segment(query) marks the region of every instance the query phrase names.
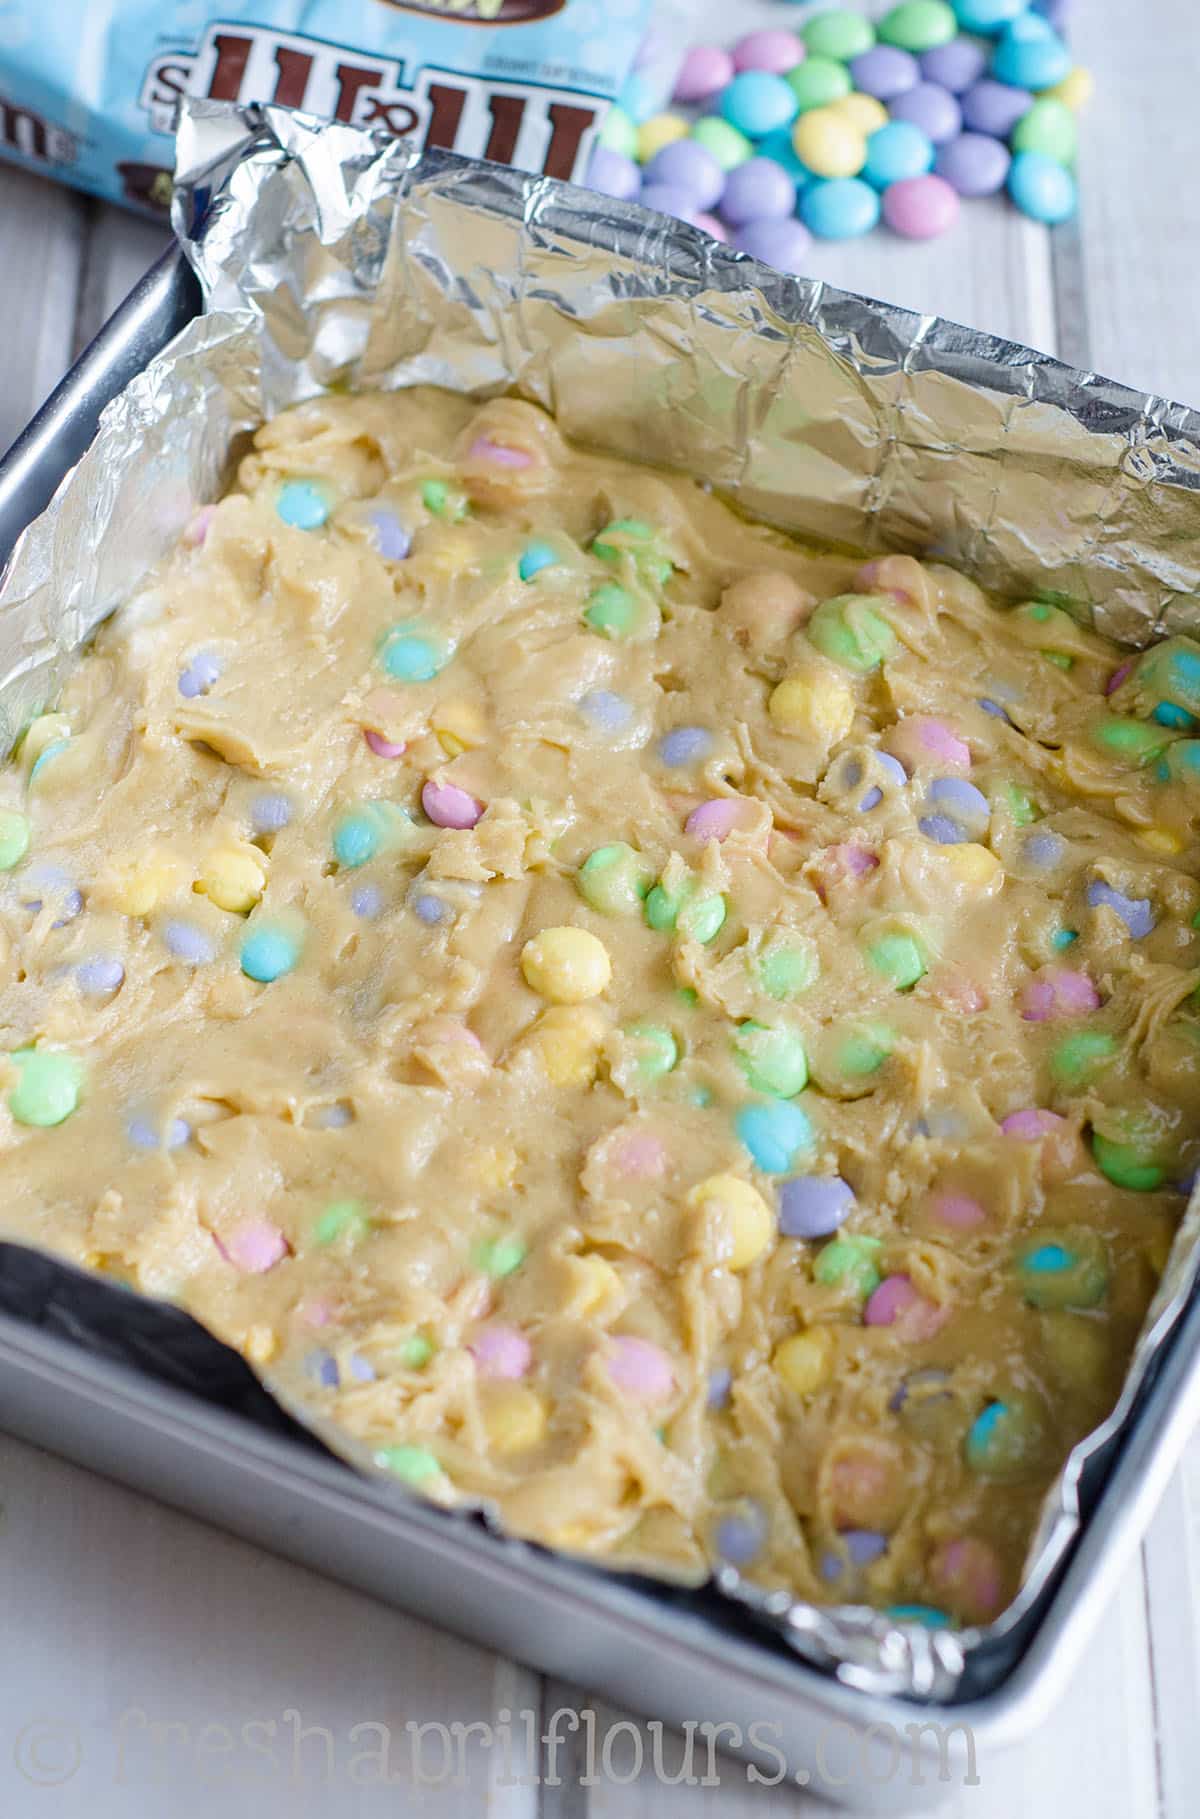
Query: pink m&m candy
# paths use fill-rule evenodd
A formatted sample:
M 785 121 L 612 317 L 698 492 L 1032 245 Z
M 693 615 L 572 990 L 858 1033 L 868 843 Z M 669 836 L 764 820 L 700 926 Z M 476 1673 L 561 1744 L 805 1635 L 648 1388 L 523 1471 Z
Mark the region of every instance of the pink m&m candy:
M 696 45 L 688 50 L 680 67 L 675 86 L 673 98 L 676 102 L 691 104 L 703 103 L 717 94 L 732 80 L 735 70 L 733 57 L 724 48 L 713 45 Z
M 886 737 L 886 748 L 912 772 L 922 764 L 931 764 L 963 771 L 970 769 L 971 755 L 969 747 L 944 721 L 924 715 L 911 715 L 899 721 Z
M 1042 1108 L 1024 1108 L 1005 1117 L 1001 1123 L 1001 1129 L 1005 1134 L 1026 1142 L 1040 1141 L 1044 1137 L 1055 1134 L 1066 1121 L 1057 1114 Z
M 425 814 L 434 825 L 445 828 L 463 830 L 474 828 L 484 813 L 484 804 L 457 785 L 436 782 L 430 779 L 422 786 L 421 803 Z
M 864 1324 L 871 1326 L 894 1326 L 915 1340 L 931 1337 L 945 1321 L 947 1311 L 921 1295 L 907 1275 L 896 1274 L 885 1278 L 866 1300 L 863 1314 Z
M 498 443 L 486 437 L 479 437 L 472 444 L 468 452 L 468 459 L 489 462 L 495 465 L 517 470 L 531 466 L 534 458 L 528 451 L 509 445 Z
M 1053 1185 L 1072 1179 L 1087 1167 L 1087 1159 L 1077 1130 L 1067 1119 L 1044 1108 L 1029 1107 L 1010 1114 L 1000 1124 L 1004 1134 L 1019 1141 L 1040 1145 L 1041 1170 L 1044 1178 Z
M 607 1359 L 608 1374 L 615 1386 L 641 1401 L 660 1402 L 670 1398 L 675 1388 L 674 1372 L 667 1354 L 654 1343 L 632 1336 L 622 1335 L 611 1339 Z
M 756 815 L 755 805 L 745 798 L 734 796 L 712 799 L 702 804 L 690 813 L 685 824 L 685 832 L 699 840 L 723 840 L 733 832 L 752 826 Z
M 928 1567 L 929 1581 L 940 1600 L 972 1622 L 985 1622 L 999 1610 L 1003 1599 L 1003 1576 L 999 1558 L 990 1544 L 979 1538 L 967 1535 L 944 1542 L 935 1550 Z
M 526 1374 L 532 1362 L 532 1348 L 527 1338 L 515 1327 L 500 1323 L 494 1323 L 484 1328 L 469 1342 L 468 1349 L 474 1358 L 479 1374 L 486 1379 L 516 1381 Z
M 216 508 L 211 504 L 202 507 L 195 513 L 183 532 L 183 541 L 193 547 L 202 546 L 206 539 Z
M 244 1273 L 252 1274 L 266 1273 L 288 1254 L 289 1246 L 281 1230 L 267 1219 L 251 1219 L 240 1224 L 224 1239 L 215 1235 L 216 1247 L 228 1261 Z
M 930 174 L 901 180 L 888 186 L 883 195 L 883 217 L 889 227 L 903 237 L 917 239 L 934 238 L 947 231 L 957 219 L 960 207 L 958 194 L 950 184 L 937 175 Z
M 979 1201 L 968 1195 L 953 1191 L 946 1191 L 939 1194 L 931 1201 L 929 1210 L 933 1218 L 941 1224 L 957 1230 L 973 1230 L 987 1222 L 987 1213 Z
M 372 729 L 368 728 L 364 730 L 364 738 L 369 748 L 378 756 L 388 759 L 399 759 L 406 749 L 405 743 L 390 741 Z
M 1085 973 L 1064 969 L 1051 969 L 1031 981 L 1024 991 L 1022 1002 L 1022 1016 L 1025 1021 L 1037 1022 L 1054 1020 L 1087 1014 L 1099 1008 L 1100 998 L 1095 986 Z
M 692 225 L 706 233 L 716 240 L 722 243 L 727 243 L 729 239 L 729 234 L 724 224 L 715 216 L 705 211 L 699 211 L 692 217 Z
M 648 1132 L 631 1134 L 616 1151 L 615 1161 L 620 1172 L 630 1179 L 647 1179 L 659 1177 L 667 1167 L 667 1151 L 659 1138 Z
M 794 33 L 785 29 L 764 29 L 745 35 L 734 44 L 733 60 L 736 70 L 758 70 L 783 75 L 803 62 L 806 52 L 804 44 Z

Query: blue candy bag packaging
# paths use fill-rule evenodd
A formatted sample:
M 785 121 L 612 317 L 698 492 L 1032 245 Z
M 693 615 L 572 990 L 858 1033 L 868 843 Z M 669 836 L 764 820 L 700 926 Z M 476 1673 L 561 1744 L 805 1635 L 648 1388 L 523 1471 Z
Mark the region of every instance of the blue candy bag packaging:
M 627 83 L 644 36 L 653 0 L 223 0 L 60 0 L 51 9 L 30 0 L 0 3 L 0 156 L 94 194 L 152 214 L 164 215 L 169 206 L 175 112 L 183 94 L 239 102 L 272 102 L 562 179 L 582 180 L 603 115 Z

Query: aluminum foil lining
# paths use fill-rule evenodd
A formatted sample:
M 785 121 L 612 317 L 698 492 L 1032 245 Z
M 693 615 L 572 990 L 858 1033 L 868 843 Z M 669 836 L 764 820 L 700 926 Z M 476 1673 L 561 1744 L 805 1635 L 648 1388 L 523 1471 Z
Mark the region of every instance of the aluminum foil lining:
M 552 180 L 415 150 L 399 140 L 270 108 L 191 103 L 181 119 L 174 226 L 206 292 L 206 310 L 107 408 L 93 446 L 18 544 L 0 593 L 0 736 L 6 740 L 48 699 L 94 624 L 121 604 L 170 547 L 196 505 L 218 492 L 235 439 L 281 409 L 334 385 L 358 390 L 430 383 L 481 397 L 514 390 L 551 410 L 568 437 L 629 457 L 685 470 L 730 494 L 747 511 L 805 538 L 867 550 L 900 549 L 952 563 L 1007 599 L 1050 598 L 1106 634 L 1138 647 L 1171 630 L 1200 631 L 1200 415 L 979 332 L 775 273 L 682 224 Z M 1081 1518 L 1081 1491 L 1134 1414 L 1140 1389 L 1200 1272 L 1200 1200 L 1193 1200 L 1143 1331 L 1120 1402 L 1108 1421 L 1074 1451 L 1047 1501 L 1020 1596 L 988 1630 L 931 1631 L 861 1607 L 817 1607 L 757 1589 L 723 1566 L 713 1579 L 709 1609 L 730 1599 L 813 1663 L 870 1692 L 946 1701 L 972 1685 L 972 1667 L 1004 1650 L 1036 1619 Z M 363 1449 L 307 1414 L 265 1373 L 280 1402 L 344 1456 L 369 1471 Z

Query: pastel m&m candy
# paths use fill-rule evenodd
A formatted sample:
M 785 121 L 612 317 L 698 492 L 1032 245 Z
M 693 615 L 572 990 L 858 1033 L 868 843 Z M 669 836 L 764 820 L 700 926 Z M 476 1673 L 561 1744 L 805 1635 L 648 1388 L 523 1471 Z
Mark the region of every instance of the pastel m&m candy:
M 944 178 L 935 174 L 925 174 L 894 183 L 885 191 L 883 199 L 883 218 L 894 232 L 911 239 L 926 239 L 935 237 L 947 231 L 954 225 L 959 213 L 958 193 Z
M 9 1109 L 15 1121 L 26 1126 L 47 1128 L 59 1125 L 78 1108 L 84 1077 L 83 1063 L 64 1051 L 25 1049 L 12 1052 L 10 1058 L 18 1070 L 18 1077 L 8 1096 Z
M 988 77 L 983 77 L 961 94 L 960 103 L 964 124 L 967 130 L 1005 140 L 1032 104 L 1034 95 L 1027 89 L 1015 87 Z
M 818 107 L 803 113 L 793 129 L 793 147 L 800 161 L 817 176 L 829 179 L 853 178 L 862 170 L 867 158 L 867 143 L 864 134 L 845 114 L 831 107 Z
M 863 1322 L 869 1326 L 895 1326 L 907 1337 L 917 1341 L 933 1336 L 944 1321 L 946 1311 L 920 1293 L 907 1274 L 893 1274 L 884 1278 L 868 1297 L 863 1308 Z
M 81 992 L 91 996 L 107 996 L 117 991 L 124 982 L 125 968 L 122 962 L 114 957 L 98 957 L 81 963 L 75 970 L 76 981 Z
M 938 148 L 935 163 L 936 173 L 953 187 L 961 197 L 975 198 L 996 194 L 1004 187 L 1011 163 L 1010 152 L 1000 141 L 984 133 L 964 132 L 954 140 Z M 998 704 L 981 702 L 987 712 Z
M 798 110 L 797 96 L 788 81 L 775 73 L 757 70 L 747 70 L 737 73 L 721 95 L 720 112 L 729 123 L 751 138 L 759 137 L 788 124 L 794 119 Z
M 283 523 L 292 528 L 307 531 L 319 529 L 326 523 L 331 511 L 331 501 L 327 489 L 315 480 L 298 479 L 285 482 L 277 494 L 275 504 L 277 514 Z
M 791 31 L 781 28 L 761 30 L 747 34 L 738 40 L 733 47 L 733 62 L 737 70 L 762 70 L 784 75 L 802 63 L 806 54 L 805 44 Z
M 638 1401 L 656 1403 L 668 1400 L 674 1393 L 676 1386 L 674 1369 L 669 1358 L 662 1348 L 637 1336 L 618 1335 L 609 1339 L 605 1362 L 608 1376 L 616 1388 Z
M 734 1049 L 740 1068 L 752 1090 L 789 1099 L 802 1090 L 808 1079 L 807 1057 L 800 1037 L 787 1029 L 767 1026 L 752 1021 L 742 1024 L 735 1039 Z
M 806 1176 L 793 1177 L 781 1184 L 779 1196 L 779 1229 L 785 1236 L 807 1239 L 828 1237 L 840 1227 L 857 1205 L 854 1191 L 841 1176 Z
M 820 12 L 810 17 L 802 26 L 802 36 L 809 55 L 846 63 L 872 49 L 875 42 L 875 31 L 870 21 L 860 14 L 844 8 L 837 8 Z
M 1108 1285 L 1108 1265 L 1103 1239 L 1089 1228 L 1077 1227 L 1068 1231 L 1042 1230 L 1021 1241 L 1017 1247 L 1014 1260 L 1024 1300 L 1032 1307 L 1055 1309 L 1095 1307 L 1105 1298 Z
M 784 1174 L 791 1168 L 796 1159 L 809 1151 L 813 1142 L 813 1129 L 807 1113 L 791 1100 L 774 1099 L 742 1107 L 735 1116 L 735 1131 L 757 1166 L 765 1173 Z
M 288 1240 L 278 1226 L 266 1218 L 245 1219 L 223 1235 L 215 1235 L 216 1246 L 226 1260 L 243 1273 L 255 1275 L 265 1273 L 277 1265 L 289 1252 Z
M 753 157 L 739 165 L 724 178 L 720 202 L 721 216 L 732 225 L 737 226 L 748 222 L 789 216 L 795 205 L 796 191 L 794 182 L 779 165 L 764 157 Z
M 1075 157 L 1078 144 L 1078 134 L 1074 115 L 1064 103 L 1049 97 L 1042 97 L 1036 100 L 1014 129 L 1011 142 L 1013 153 L 1036 153 L 1068 166 Z
M 775 1222 L 771 1210 L 762 1196 L 751 1184 L 730 1173 L 708 1177 L 689 1192 L 686 1205 L 703 1214 L 713 1235 L 714 1250 L 719 1260 L 734 1272 L 742 1272 L 763 1255 L 774 1236 Z
M 653 870 L 626 842 L 615 842 L 593 850 L 579 868 L 576 881 L 580 893 L 590 906 L 608 915 L 633 915 L 641 913 L 642 905 L 653 880 Z
M 1000 36 L 992 60 L 992 73 L 1000 81 L 1035 92 L 1052 87 L 1070 73 L 1072 61 L 1069 53 L 1049 22 L 1032 14 L 1022 14 L 1009 23 Z
M 485 811 L 485 805 L 467 791 L 454 784 L 428 779 L 422 787 L 421 804 L 423 812 L 436 827 L 460 830 L 468 830 L 475 827 Z
M 893 101 L 889 110 L 894 120 L 907 122 L 917 127 L 937 147 L 956 138 L 962 128 L 962 114 L 957 98 L 939 84 L 925 80 L 915 85 Z
M 740 251 L 783 272 L 801 276 L 807 269 L 812 245 L 810 234 L 800 222 L 791 218 L 751 221 L 738 228 L 734 243 Z
M 999 33 L 1013 20 L 1022 14 L 1028 6 L 1028 0 L 951 0 L 957 22 L 963 31 L 989 35 Z
M 711 151 L 693 137 L 676 140 L 659 152 L 647 167 L 645 175 L 648 183 L 674 186 L 687 193 L 696 209 L 707 210 L 717 205 L 726 187 L 727 174 Z
M 260 983 L 271 983 L 293 970 L 300 958 L 301 943 L 295 931 L 278 925 L 263 924 L 259 926 L 252 926 L 242 940 L 240 952 L 241 970 L 246 976 Z
M 815 182 L 802 194 L 799 213 L 808 230 L 819 238 L 836 240 L 860 237 L 874 229 L 880 218 L 879 196 L 870 184 L 858 177 Z
M 968 1464 L 981 1475 L 1006 1482 L 1023 1479 L 1035 1468 L 1045 1444 L 1045 1423 L 1039 1407 L 1033 1397 L 1023 1392 L 1013 1391 L 989 1402 L 974 1420 L 966 1436 L 965 1453 Z
M 723 171 L 730 171 L 747 158 L 753 155 L 754 147 L 750 139 L 720 115 L 705 115 L 695 122 L 691 131 L 691 138 L 703 146 Z M 761 139 L 760 148 L 765 152 L 769 143 L 776 135 L 768 134 Z M 775 133 L 786 135 L 789 128 L 781 127 Z
M 816 648 L 831 660 L 854 672 L 866 673 L 876 668 L 895 652 L 897 640 L 891 625 L 880 609 L 882 602 L 878 596 L 843 595 L 826 600 L 815 609 L 807 628 L 807 635 Z
M 589 161 L 586 179 L 588 187 L 617 200 L 628 201 L 638 199 L 641 187 L 641 177 L 638 164 L 631 158 L 598 142 L 594 147 Z
M 1077 197 L 1075 181 L 1071 173 L 1059 162 L 1035 151 L 1025 151 L 1013 158 L 1008 177 L 1008 192 L 1018 207 L 1032 218 L 1046 225 L 1055 225 L 1070 219 L 1076 211 Z
M 772 1367 L 787 1389 L 800 1396 L 811 1395 L 827 1380 L 832 1370 L 834 1346 L 830 1333 L 825 1328 L 816 1327 L 794 1334 L 781 1342 L 772 1356 Z
M 517 1381 L 529 1372 L 532 1361 L 532 1347 L 527 1337 L 517 1327 L 497 1322 L 482 1328 L 467 1344 L 480 1376 L 486 1379 L 502 1381 Z
M 880 1284 L 881 1278 L 877 1263 L 883 1241 L 866 1234 L 843 1234 L 826 1245 L 817 1257 L 813 1270 L 816 1280 L 828 1286 L 844 1286 L 864 1300 L 871 1295 Z
M 823 108 L 850 95 L 853 86 L 850 75 L 840 62 L 814 56 L 789 73 L 787 79 L 794 101 L 793 117 L 817 108 Z
M 941 1601 L 972 1623 L 984 1623 L 997 1613 L 1004 1601 L 1003 1572 L 998 1555 L 989 1542 L 967 1534 L 940 1543 L 929 1560 L 927 1572 L 930 1585 Z
M 881 127 L 869 137 L 863 175 L 875 188 L 884 189 L 892 183 L 926 173 L 932 166 L 935 154 L 933 143 L 919 127 L 903 120 L 895 120 Z
M 0 813 L 0 872 L 12 870 L 26 856 L 30 842 L 30 825 L 26 816 L 16 810 L 2 809 Z
M 586 930 L 569 926 L 545 928 L 525 944 L 521 957 L 521 970 L 530 988 L 553 1003 L 576 1004 L 600 995 L 610 983 L 613 968 L 607 950 L 597 937 Z
M 1038 1022 L 1088 1014 L 1099 1007 L 1100 999 L 1095 986 L 1085 973 L 1059 968 L 1052 968 L 1040 974 L 1027 986 L 1022 998 L 1022 1016 L 1025 1021 Z
M 959 95 L 984 74 L 987 59 L 982 47 L 968 39 L 960 37 L 943 45 L 934 46 L 920 54 L 919 61 L 922 78 L 938 84 L 953 94 Z
M 735 72 L 734 59 L 726 49 L 715 45 L 696 45 L 688 49 L 678 71 L 672 99 L 685 105 L 703 103 L 720 93 L 732 78 Z
M 952 41 L 957 34 L 958 25 L 951 7 L 942 0 L 901 0 L 901 4 L 893 6 L 878 23 L 878 35 L 884 44 L 897 46 L 911 52 L 923 52 Z
M 1122 921 L 1132 939 L 1140 940 L 1152 933 L 1156 925 L 1156 916 L 1150 899 L 1133 897 L 1118 890 L 1103 879 L 1095 879 L 1087 885 L 1086 900 L 1090 908 L 1106 908 Z

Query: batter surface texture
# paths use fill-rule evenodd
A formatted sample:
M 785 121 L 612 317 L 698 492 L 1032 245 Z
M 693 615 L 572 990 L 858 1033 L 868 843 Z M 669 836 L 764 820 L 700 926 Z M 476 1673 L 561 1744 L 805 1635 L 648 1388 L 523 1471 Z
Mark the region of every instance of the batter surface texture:
M 572 449 L 534 407 L 415 392 L 309 403 L 261 429 L 228 497 L 201 513 L 144 593 L 101 630 L 54 711 L 34 721 L 0 783 L 0 1230 L 183 1306 L 410 1485 L 444 1502 L 487 1497 L 516 1534 L 670 1575 L 698 1577 L 716 1560 L 811 1599 L 918 1609 L 928 1622 L 988 1620 L 1014 1594 L 1042 1499 L 1067 1450 L 1110 1410 L 1179 1219 L 1199 1147 L 1195 856 L 1200 648 L 1178 638 L 1133 663 L 1045 601 L 1001 611 L 958 574 L 902 556 L 868 562 L 801 548 L 685 480 Z

